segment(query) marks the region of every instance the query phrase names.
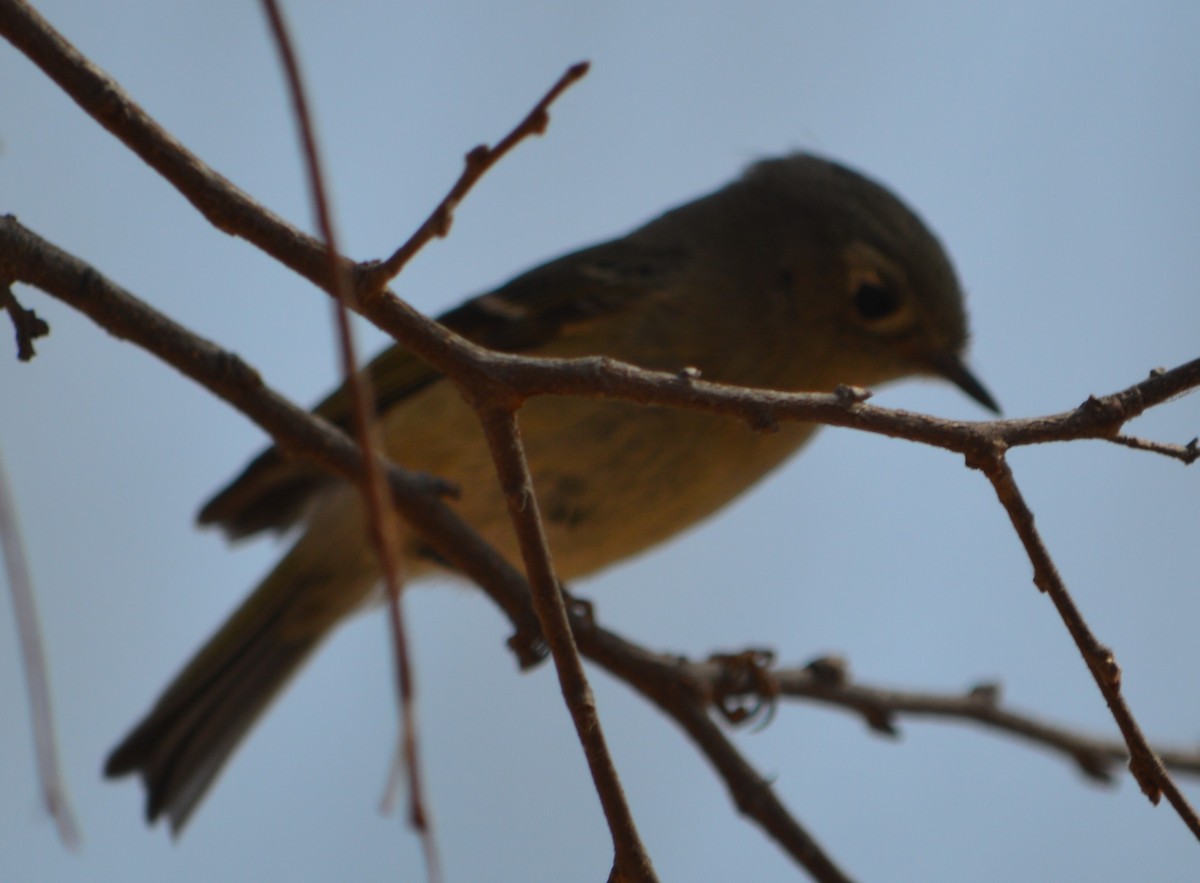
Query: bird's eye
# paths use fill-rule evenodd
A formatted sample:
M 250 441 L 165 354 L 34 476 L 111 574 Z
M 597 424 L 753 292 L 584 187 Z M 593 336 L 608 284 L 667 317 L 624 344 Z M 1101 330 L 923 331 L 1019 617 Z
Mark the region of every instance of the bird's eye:
M 900 297 L 892 290 L 874 282 L 864 281 L 859 284 L 854 294 L 854 302 L 856 310 L 865 321 L 872 322 L 888 318 L 898 311 L 901 303 Z

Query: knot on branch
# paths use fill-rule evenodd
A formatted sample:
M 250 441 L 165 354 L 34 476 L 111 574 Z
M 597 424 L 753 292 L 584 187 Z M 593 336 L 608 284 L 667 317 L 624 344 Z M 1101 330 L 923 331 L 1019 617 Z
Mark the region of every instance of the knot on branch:
M 991 437 L 982 437 L 964 453 L 965 464 L 969 468 L 979 470 L 990 478 L 996 477 L 1003 469 L 1004 459 L 1008 446 L 1002 439 Z
M 775 653 L 768 649 L 750 648 L 735 654 L 713 654 L 708 661 L 719 666 L 719 673 L 713 683 L 712 702 L 727 721 L 735 725 L 745 723 L 761 717 L 760 728 L 766 726 L 773 719 L 781 689 L 769 670 L 775 660 Z
M 1108 685 L 1113 691 L 1119 691 L 1121 686 L 1122 672 L 1113 652 L 1110 648 L 1101 645 L 1094 648 L 1087 654 L 1087 661 L 1097 679 Z
M 1124 403 L 1119 395 L 1113 395 L 1099 398 L 1094 395 L 1090 395 L 1076 410 L 1076 414 L 1088 423 L 1104 433 L 1110 435 L 1115 435 L 1123 424 L 1130 418 Z M 1127 392 L 1136 394 L 1136 388 Z
M 1129 761 L 1129 770 L 1150 802 L 1156 806 L 1160 801 L 1162 796 L 1162 789 L 1159 783 L 1162 772 L 1154 756 L 1147 757 L 1140 754 L 1134 754 Z

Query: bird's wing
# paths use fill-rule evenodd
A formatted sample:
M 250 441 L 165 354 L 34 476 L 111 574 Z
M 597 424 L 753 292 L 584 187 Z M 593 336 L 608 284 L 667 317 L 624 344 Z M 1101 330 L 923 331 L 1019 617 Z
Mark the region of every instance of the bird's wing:
M 532 352 L 586 324 L 611 315 L 670 284 L 684 263 L 683 249 L 641 246 L 623 239 L 581 251 L 533 269 L 492 292 L 477 297 L 438 317 L 443 325 L 474 343 L 503 352 Z M 312 494 L 334 478 L 311 464 L 289 459 L 274 445 L 255 458 L 238 477 L 206 503 L 198 515 L 199 524 L 219 524 L 229 538 L 246 537 L 265 530 L 284 531 L 301 517 Z M 441 378 L 442 374 L 399 345 L 384 350 L 366 368 L 379 414 Z M 350 396 L 344 384 L 315 407 L 314 413 L 345 430 L 351 422 Z

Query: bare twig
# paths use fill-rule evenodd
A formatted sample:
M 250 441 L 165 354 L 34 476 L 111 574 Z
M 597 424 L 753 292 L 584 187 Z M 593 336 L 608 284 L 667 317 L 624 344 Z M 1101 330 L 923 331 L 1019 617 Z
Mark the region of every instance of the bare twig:
M 360 476 L 360 458 L 353 444 L 334 428 L 273 394 L 242 361 L 187 332 L 115 286 L 86 265 L 31 234 L 11 218 L 0 218 L 0 274 L 34 284 L 81 310 L 117 336 L 133 340 L 222 396 L 260 424 L 286 449 L 356 481 Z M 562 361 L 521 359 L 497 354 L 501 371 L 515 368 L 531 377 L 543 371 L 546 386 L 557 389 L 582 384 L 582 377 L 592 374 L 601 395 L 714 410 L 764 425 L 783 419 L 824 421 L 963 451 L 989 449 L 995 432 L 1024 443 L 1103 437 L 1112 432 L 1113 416 L 1091 405 L 1050 417 L 980 423 L 961 423 L 856 403 L 844 396 L 770 393 L 682 381 L 675 375 L 645 372 L 606 360 Z M 702 707 L 710 703 L 709 687 L 692 679 L 669 676 L 670 665 L 592 624 L 575 623 L 579 648 L 659 704 L 680 723 L 723 776 L 738 804 L 819 880 L 845 879 L 775 797 L 772 791 L 732 748 L 705 714 L 683 707 L 681 695 L 695 692 Z M 514 643 L 526 664 L 534 660 L 539 628 L 530 608 L 525 580 L 434 497 L 441 485 L 391 466 L 389 472 L 396 504 L 436 551 L 491 594 L 518 627 Z M 1200 361 L 1194 361 L 1099 401 L 1141 400 L 1146 407 L 1200 385 Z M 645 658 L 653 663 L 643 669 L 636 663 Z
M 1102 738 L 1048 722 L 1002 706 L 1000 685 L 980 682 L 964 692 L 935 692 L 892 689 L 851 681 L 844 660 L 824 657 L 800 667 L 766 668 L 757 671 L 744 664 L 730 664 L 730 660 L 746 660 L 750 653 L 698 662 L 679 662 L 697 682 L 704 682 L 713 697 L 753 697 L 757 708 L 777 701 L 779 697 L 803 698 L 856 712 L 870 728 L 889 737 L 897 734 L 896 718 L 900 716 L 972 721 L 992 730 L 1011 735 L 1069 757 L 1085 776 L 1108 784 L 1114 780 L 1114 767 L 1129 761 L 1129 746 L 1116 739 Z M 1159 746 L 1156 751 L 1170 769 L 1193 775 L 1200 775 L 1200 749 L 1170 749 Z
M 1200 359 L 1166 371 L 1105 398 L 1090 398 L 1074 411 L 1035 419 L 963 424 L 870 406 L 858 395 L 791 395 L 721 387 L 691 378 L 642 371 L 601 358 L 564 362 L 490 354 L 456 337 L 377 286 L 375 264 L 339 265 L 355 274 L 355 308 L 480 400 L 511 414 L 526 396 L 546 394 L 604 397 L 727 414 L 765 431 L 784 419 L 828 423 L 916 441 L 958 452 L 990 478 L 1033 562 L 1036 583 L 1051 595 L 1116 716 L 1129 744 L 1135 776 L 1152 799 L 1162 789 L 1195 832 L 1199 824 L 1146 744 L 1119 696 L 1119 672 L 1111 653 L 1090 634 L 1070 599 L 1036 530 L 1003 455 L 1014 446 L 1096 437 L 1189 462 L 1197 445 L 1177 447 L 1120 436 L 1124 423 L 1151 407 L 1200 384 Z M 281 444 L 357 480 L 363 475 L 363 459 L 343 435 L 272 394 L 246 365 L 138 304 L 90 269 L 6 220 L 0 220 L 0 277 L 32 282 L 71 303 L 119 335 L 132 338 L 255 417 Z M 335 291 L 324 245 L 268 213 L 186 150 L 20 0 L 0 0 L 0 30 L 92 115 L 170 181 L 219 228 L 244 237 L 329 292 Z M 487 587 L 517 625 L 526 663 L 535 657 L 535 625 L 520 576 L 432 496 L 438 484 L 388 466 L 394 501 L 441 556 Z M 708 713 L 682 707 L 673 713 L 721 771 L 739 804 L 820 879 L 845 879 L 813 870 L 829 863 L 742 760 L 710 739 Z M 671 702 L 698 686 L 671 686 L 662 672 L 635 686 L 658 701 Z M 580 648 L 620 669 L 629 659 L 596 643 L 601 632 L 580 631 Z M 445 212 L 430 219 L 434 235 L 456 201 L 448 197 Z
M 189 332 L 117 286 L 89 266 L 24 229 L 12 216 L 0 217 L 0 273 L 37 286 L 79 310 L 115 336 L 140 345 L 237 408 L 272 435 L 285 450 L 352 481 L 362 481 L 361 453 L 356 445 L 335 427 L 280 397 L 244 361 Z M 523 577 L 436 497 L 445 488 L 440 482 L 387 464 L 394 505 L 441 557 L 481 587 L 509 617 L 517 630 L 510 642 L 525 667 L 538 661 L 541 650 L 540 626 L 530 603 L 529 589 Z M 706 725 L 703 700 L 698 709 L 666 709 L 688 721 L 686 730 L 705 735 L 709 741 L 697 743 L 721 772 L 743 810 L 762 825 L 820 883 L 838 883 L 847 879 L 781 804 L 763 778 L 746 763 L 710 720 Z M 653 655 L 591 624 L 586 629 L 576 622 L 579 644 L 584 653 L 619 674 L 637 669 L 630 660 Z M 650 697 L 662 684 L 644 685 L 633 679 L 629 683 Z
M 17 523 L 16 508 L 10 495 L 7 477 L 0 461 L 0 550 L 5 563 L 28 692 L 37 765 L 46 810 L 55 822 L 61 840 L 70 849 L 76 849 L 80 841 L 79 830 L 74 818 L 58 758 L 47 666 L 32 584 Z
M 482 404 L 480 416 L 518 539 L 532 593 L 534 607 L 555 664 L 561 689 L 584 751 L 614 844 L 614 864 L 611 879 L 639 883 L 657 879 L 638 833 L 606 741 L 569 620 L 566 604 L 554 568 L 516 419 L 510 407 Z
M 15 332 L 18 360 L 25 362 L 32 360 L 36 353 L 33 341 L 38 338 L 49 335 L 50 326 L 32 310 L 25 309 L 18 301 L 7 282 L 0 281 L 0 309 L 8 311 Z
M 1054 604 L 1106 701 L 1130 751 L 1129 768 L 1150 801 L 1156 805 L 1164 793 L 1180 817 L 1196 837 L 1200 839 L 1200 819 L 1176 785 L 1143 734 L 1120 690 L 1121 673 L 1113 651 L 1099 642 L 1074 603 L 1034 524 L 1034 518 L 1023 498 L 1005 458 L 1000 454 L 991 460 L 972 463 L 989 478 L 1019 537 L 1033 566 L 1035 584 Z
M 580 648 L 587 656 L 627 683 L 675 721 L 688 735 L 723 780 L 735 804 L 743 814 L 752 819 L 816 880 L 822 883 L 847 883 L 850 879 L 781 802 L 770 782 L 741 755 L 720 726 L 707 712 L 715 696 L 713 685 L 695 677 L 685 660 L 653 653 L 597 625 L 589 619 L 576 618 L 575 629 Z
M 1185 445 L 1170 444 L 1132 436 L 1118 435 L 1107 439 L 1113 443 L 1134 449 L 1156 453 L 1179 460 L 1188 466 L 1200 458 L 1200 439 L 1194 438 Z
M 360 267 L 360 293 L 373 292 L 381 289 L 398 274 L 413 256 L 432 239 L 446 236 L 452 223 L 454 209 L 487 171 L 526 137 L 543 134 L 549 120 L 548 108 L 565 90 L 587 74 L 590 66 L 587 61 L 571 65 L 528 114 L 494 147 L 479 145 L 466 155 L 464 168 L 459 178 L 439 204 L 414 233 L 385 261 Z
M 335 295 L 334 314 L 342 363 L 342 375 L 350 392 L 353 433 L 363 455 L 363 479 L 360 486 L 367 516 L 368 529 L 384 580 L 395 661 L 400 722 L 399 757 L 403 759 L 408 787 L 409 822 L 420 835 L 430 881 L 441 880 L 441 865 L 424 792 L 416 718 L 415 684 L 401 601 L 401 561 L 395 512 L 387 502 L 387 489 L 380 462 L 372 453 L 379 449 L 374 402 L 367 377 L 360 374 L 347 305 L 351 298 L 350 282 L 342 264 L 313 124 L 298 62 L 281 11 L 275 0 L 262 1 L 284 68 L 298 126 L 317 223 L 327 248 L 328 268 Z
M 93 64 L 26 3 L 16 0 L 0 0 L 0 33 L 24 53 L 90 115 L 171 184 L 216 228 L 247 240 L 330 295 L 334 295 L 324 244 L 271 213 L 185 148 L 127 95 L 118 83 Z M 461 382 L 477 380 L 483 369 L 479 367 L 481 350 L 423 315 L 364 275 L 375 263 L 354 265 L 342 258 L 354 281 L 355 292 L 350 307 L 439 370 Z M 533 116 L 538 120 L 546 105 L 586 71 L 575 64 L 536 107 Z M 536 126 L 521 123 L 494 149 L 505 151 L 536 130 Z
M 96 270 L 25 229 L 12 216 L 0 216 L 0 274 L 11 272 L 11 278 L 35 285 L 85 314 L 115 336 L 135 343 L 202 385 L 252 419 L 276 440 L 283 450 L 353 482 L 362 481 L 362 457 L 357 445 L 338 429 L 267 388 L 258 373 L 238 357 L 187 330 L 102 276 Z M 539 625 L 528 604 L 528 591 L 523 577 L 438 498 L 449 489 L 443 481 L 388 464 L 386 468 L 393 503 L 437 554 L 474 581 L 487 587 L 493 598 L 511 620 L 517 633 L 510 642 L 525 667 L 536 663 L 542 656 Z

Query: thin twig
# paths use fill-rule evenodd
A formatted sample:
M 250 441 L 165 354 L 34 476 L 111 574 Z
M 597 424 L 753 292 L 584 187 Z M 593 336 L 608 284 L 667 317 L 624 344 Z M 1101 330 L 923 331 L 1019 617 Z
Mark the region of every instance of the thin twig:
M 45 808 L 56 824 L 61 841 L 70 849 L 75 850 L 80 842 L 80 833 L 74 817 L 58 757 L 47 666 L 32 581 L 26 560 L 17 522 L 17 515 L 2 462 L 0 462 L 0 551 L 5 562 L 29 700 L 37 766 Z
M 163 128 L 109 76 L 91 62 L 23 0 L 0 0 L 0 33 L 24 53 L 90 115 L 179 191 L 209 222 L 222 231 L 246 240 L 334 297 L 325 244 L 270 212 L 200 159 Z M 447 375 L 466 382 L 477 379 L 482 370 L 478 367 L 481 350 L 423 315 L 387 291 L 366 283 L 363 276 L 375 263 L 354 264 L 342 258 L 354 278 L 355 295 L 349 306 L 413 353 Z M 583 74 L 575 64 L 546 97 L 552 99 Z M 534 130 L 517 136 L 521 125 L 500 143 L 517 142 Z
M 683 729 L 721 777 L 738 809 L 747 817 L 753 820 L 789 855 L 819 883 L 847 883 L 850 879 L 782 803 L 769 780 L 756 770 L 740 753 L 723 730 L 707 713 L 714 697 L 713 685 L 693 676 L 693 669 L 683 659 L 653 653 L 599 626 L 589 619 L 575 618 L 575 630 L 580 648 L 585 655 L 628 684 L 671 718 Z
M 479 145 L 466 155 L 462 174 L 443 199 L 406 242 L 384 261 L 365 266 L 360 277 L 359 293 L 365 295 L 382 288 L 399 273 L 412 257 L 433 238 L 446 237 L 451 226 L 455 208 L 486 172 L 525 138 L 543 134 L 549 121 L 549 107 L 564 91 L 587 74 L 591 64 L 585 61 L 570 66 L 527 115 L 494 147 Z
M 528 394 L 555 393 L 620 398 L 735 415 L 761 429 L 781 420 L 804 420 L 848 426 L 943 447 L 963 454 L 974 464 L 1002 461 L 1003 450 L 1011 446 L 1083 438 L 1115 439 L 1124 423 L 1154 404 L 1200 383 L 1200 360 L 1157 375 L 1105 399 L 1090 399 L 1072 412 L 1030 420 L 964 424 L 875 408 L 842 396 L 777 398 L 629 368 L 601 359 L 567 363 L 548 363 L 487 354 L 467 345 L 390 295 L 358 289 L 369 294 L 354 307 L 465 388 L 494 387 L 503 378 L 513 402 Z M 23 50 L 87 110 L 169 180 L 220 228 L 245 237 L 328 291 L 332 287 L 323 245 L 271 215 L 185 150 L 23 2 L 0 0 L 0 31 Z M 426 536 L 440 538 L 430 544 L 475 579 L 492 579 L 516 593 L 499 594 L 516 622 L 524 615 L 523 583 L 502 560 L 466 529 L 459 538 L 486 557 L 486 567 L 450 538 L 461 525 L 447 509 L 414 504 L 411 477 L 394 468 L 390 473 L 397 502 L 415 522 Z M 263 425 L 275 424 L 284 448 L 321 452 L 346 475 L 360 477 L 362 467 L 357 452 L 342 447 L 346 440 L 317 421 L 289 423 L 291 404 L 268 398 L 246 405 L 264 410 Z M 245 365 L 217 351 L 214 358 L 228 373 L 213 379 L 213 387 L 230 400 L 238 399 L 237 382 L 247 382 L 252 393 L 262 391 L 258 379 Z M 112 298 L 95 297 L 98 275 L 85 273 L 76 288 L 98 304 L 75 305 L 96 318 L 114 307 Z M 1089 662 L 1100 682 L 1115 680 L 1111 658 L 1102 653 Z M 184 349 L 163 356 L 191 374 L 197 352 Z M 1153 770 L 1140 778 L 1145 788 L 1159 777 Z M 28 270 L 31 277 L 55 275 L 44 269 Z M 307 448 L 296 438 L 305 438 L 316 447 Z M 1029 554 L 1042 548 L 1039 537 Z M 9 258 L 0 246 L 0 263 Z M 128 316 L 114 319 L 120 327 Z
M 357 445 L 337 428 L 266 387 L 257 371 L 237 356 L 196 335 L 137 298 L 83 262 L 33 234 L 11 216 L 0 216 L 0 274 L 34 285 L 78 310 L 117 338 L 133 342 L 217 395 L 263 428 L 285 452 L 356 483 L 363 481 L 363 459 Z M 444 481 L 385 463 L 392 500 L 404 518 L 441 558 L 472 580 L 488 587 L 489 592 L 511 621 L 516 632 L 510 642 L 524 667 L 541 660 L 540 627 L 528 604 L 528 591 L 524 578 L 439 499 L 449 488 Z
M 555 665 L 561 690 L 581 743 L 611 833 L 614 849 L 613 879 L 638 883 L 657 879 L 640 838 L 608 747 L 571 627 L 565 600 L 555 573 L 515 414 L 509 407 L 481 402 L 479 414 L 519 543 L 532 594 L 533 605 Z
M 892 689 L 851 681 L 845 661 L 827 656 L 800 667 L 767 668 L 755 673 L 745 665 L 731 664 L 729 660 L 744 660 L 753 654 L 746 653 L 698 663 L 680 661 L 691 677 L 706 684 L 713 697 L 754 697 L 756 708 L 765 708 L 782 697 L 812 700 L 858 713 L 870 728 L 890 737 L 897 734 L 896 717 L 923 717 L 974 722 L 990 730 L 1011 735 L 1069 757 L 1086 776 L 1100 782 L 1112 783 L 1114 767 L 1129 760 L 1129 748 L 1123 741 L 1095 736 L 1043 721 L 1033 716 L 1003 706 L 999 684 L 980 683 L 963 692 L 935 692 Z M 1155 749 L 1171 770 L 1200 776 L 1200 749 L 1162 748 Z
M 1188 466 L 1200 458 L 1200 439 L 1194 438 L 1185 445 L 1180 445 L 1165 443 L 1133 436 L 1119 435 L 1107 439 L 1112 443 L 1138 450 L 1156 453 L 1179 460 Z
M 25 308 L 19 303 L 8 282 L 0 282 L 0 309 L 8 312 L 13 325 L 16 339 L 18 360 L 25 362 L 32 360 L 36 354 L 33 340 L 50 334 L 50 326 L 32 310 Z
M 1051 599 L 1105 699 L 1130 751 L 1129 769 L 1150 801 L 1156 805 L 1164 793 L 1180 817 L 1196 837 L 1200 839 L 1200 819 L 1176 785 L 1143 734 L 1120 690 L 1121 671 L 1113 652 L 1095 637 L 1071 597 L 1034 524 L 1034 518 L 1023 498 L 1005 458 L 1001 455 L 991 461 L 974 464 L 990 479 L 1034 568 L 1033 582 Z
M 0 275 L 34 284 L 86 314 L 116 336 L 134 341 L 224 398 L 272 434 L 283 448 L 351 480 L 360 480 L 361 460 L 356 446 L 333 427 L 277 396 L 238 358 L 193 335 L 106 280 L 95 270 L 27 231 L 11 217 L 0 217 Z M 988 440 L 990 430 L 1025 437 L 1026 443 L 1102 436 L 1112 419 L 1091 407 L 1042 418 L 966 424 L 860 404 L 848 407 L 843 397 L 766 393 L 694 383 L 681 406 L 698 408 L 706 398 L 715 410 L 768 424 L 775 418 L 839 421 L 866 430 L 955 449 L 969 449 Z M 525 580 L 435 497 L 442 485 L 389 465 L 395 504 L 436 552 L 486 590 L 519 629 L 512 642 L 526 665 L 535 661 L 539 627 L 531 611 Z M 802 864 L 813 851 L 811 837 L 789 833 L 799 827 L 770 791 L 758 792 L 758 777 L 724 758 L 725 747 L 696 742 L 720 771 L 732 793 L 759 794 L 748 813 Z M 646 652 L 625 643 L 619 652 L 599 641 L 621 642 L 609 633 L 577 626 L 579 648 L 648 696 L 669 687 L 645 682 L 662 678 L 660 666 L 653 675 L 640 674 L 631 660 Z M 653 374 L 602 360 L 603 368 L 631 381 L 625 392 L 633 401 L 676 398 L 680 381 L 675 375 Z M 1142 399 L 1149 405 L 1200 384 L 1200 362 L 1191 362 L 1158 376 L 1155 389 L 1136 384 L 1113 397 Z M 543 370 L 546 386 L 554 386 L 564 371 L 594 371 L 597 361 L 559 362 L 505 358 L 501 361 L 532 372 Z M 598 384 L 604 395 L 617 396 L 623 392 L 601 374 Z M 818 852 L 822 864 L 829 859 Z
M 360 486 L 367 515 L 369 537 L 378 558 L 385 586 L 392 637 L 400 717 L 399 756 L 403 757 L 408 787 L 409 821 L 421 839 L 430 881 L 441 880 L 441 865 L 424 792 L 416 718 L 415 684 L 401 601 L 401 561 L 395 511 L 386 501 L 386 486 L 380 462 L 372 453 L 379 448 L 373 400 L 366 375 L 360 375 L 347 305 L 351 299 L 350 281 L 339 258 L 340 252 L 308 102 L 295 52 L 281 11 L 275 0 L 262 1 L 286 76 L 302 146 L 316 220 L 327 249 L 329 275 L 336 294 L 334 312 L 344 379 L 351 396 L 353 434 L 363 454 L 363 479 Z

